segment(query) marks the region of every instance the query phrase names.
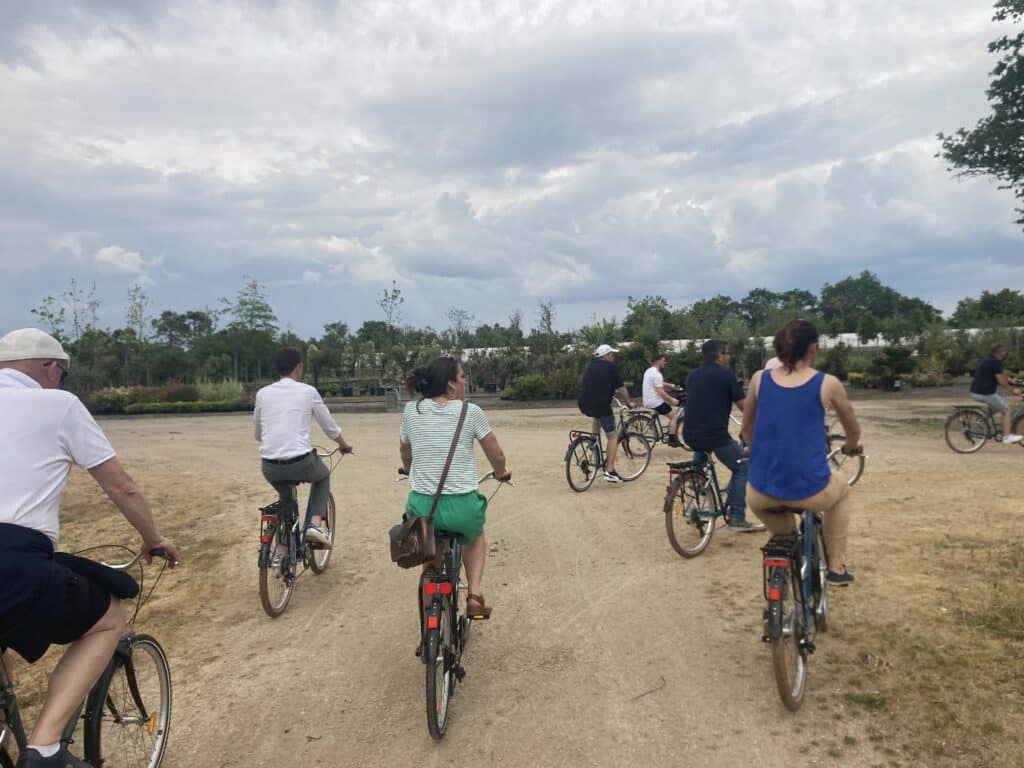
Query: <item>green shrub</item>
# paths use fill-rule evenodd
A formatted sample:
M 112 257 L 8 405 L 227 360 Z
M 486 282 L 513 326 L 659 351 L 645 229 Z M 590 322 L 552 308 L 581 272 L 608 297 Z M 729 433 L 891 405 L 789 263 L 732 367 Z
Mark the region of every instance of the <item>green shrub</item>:
M 125 409 L 133 400 L 133 390 L 129 388 L 106 388 L 94 391 L 87 399 L 86 404 L 90 411 L 95 414 L 118 414 L 123 413 Z
M 252 401 L 247 399 L 237 399 L 222 401 L 190 401 L 134 403 L 125 407 L 124 413 L 129 415 L 150 414 L 178 414 L 224 412 L 251 410 L 253 406 Z
M 864 386 L 866 382 L 866 374 L 862 372 L 849 371 L 848 374 L 848 381 L 851 385 L 858 386 Z
M 574 399 L 579 396 L 580 382 L 579 377 L 573 373 L 567 370 L 557 370 L 550 375 L 547 379 L 547 388 L 551 397 L 559 399 Z
M 197 400 L 204 401 L 223 401 L 244 399 L 246 395 L 244 384 L 236 380 L 229 379 L 218 382 L 201 382 L 197 385 L 198 395 Z
M 198 388 L 196 386 L 183 384 L 170 384 L 166 388 L 162 402 L 172 403 L 181 402 L 193 402 L 201 400 Z
M 523 376 L 517 377 L 512 381 L 513 399 L 522 400 L 536 400 L 545 398 L 548 393 L 548 387 L 546 379 L 542 375 L 536 374 L 528 374 Z

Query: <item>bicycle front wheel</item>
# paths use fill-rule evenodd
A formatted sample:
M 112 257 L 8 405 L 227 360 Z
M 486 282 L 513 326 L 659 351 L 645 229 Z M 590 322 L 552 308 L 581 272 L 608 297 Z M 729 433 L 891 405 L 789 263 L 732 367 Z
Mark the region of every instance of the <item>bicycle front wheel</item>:
M 980 450 L 989 437 L 989 431 L 986 417 L 979 411 L 971 409 L 957 410 L 949 416 L 944 425 L 944 436 L 949 447 L 954 451 L 960 453 L 972 453 Z
M 620 436 L 617 447 L 615 468 L 623 481 L 631 481 L 641 476 L 646 470 L 650 464 L 652 449 L 651 444 L 641 433 L 627 431 Z
M 717 514 L 717 503 L 707 487 L 707 479 L 700 471 L 688 470 L 678 475 L 673 479 L 670 492 L 666 497 L 664 507 L 666 530 L 670 543 L 675 551 L 685 558 L 692 558 L 702 553 L 708 545 L 713 535 Z
M 836 451 L 833 456 L 833 451 L 842 447 L 845 443 L 845 436 L 841 434 L 831 434 L 827 435 L 829 462 L 831 471 L 852 487 L 864 473 L 865 459 L 863 453 L 853 456 L 848 456 L 840 451 Z
M 325 521 L 328 532 L 329 538 L 332 548 L 316 548 L 311 550 L 310 564 L 310 568 L 314 574 L 322 574 L 328 565 L 333 551 L 333 545 L 335 540 L 336 520 L 336 506 L 333 494 L 329 494 L 327 513 Z
M 773 669 L 780 696 L 787 709 L 796 712 L 802 704 L 806 685 L 807 669 L 807 654 L 800 646 L 800 639 L 804 633 L 803 620 L 803 612 L 795 599 L 787 600 L 783 597 L 781 634 L 772 640 Z
M 1021 434 L 1021 430 L 1024 429 L 1024 410 L 1016 415 L 1013 419 L 1011 427 L 1011 432 L 1015 434 Z M 1024 449 L 1024 441 L 1021 441 L 1016 444 Z
M 86 706 L 85 739 L 86 760 L 95 766 L 106 768 L 157 768 L 161 763 L 169 735 L 172 696 L 169 665 L 163 649 L 152 636 L 137 635 L 130 639 L 126 656 L 119 652 L 91 692 Z
M 636 432 L 644 436 L 652 446 L 659 441 L 661 434 L 656 419 L 650 415 L 644 414 L 636 414 L 628 419 L 626 423 L 626 431 Z
M 261 603 L 266 613 L 273 618 L 280 616 L 287 607 L 293 588 L 293 581 L 289 559 L 287 555 L 287 540 L 283 537 L 279 526 L 274 526 L 268 550 L 268 562 L 259 571 L 259 591 Z
M 447 606 L 443 606 L 438 615 L 438 628 L 428 630 L 424 651 L 426 655 L 426 707 L 428 730 L 434 739 L 439 740 L 443 738 L 448 726 L 451 694 L 454 686 L 453 670 L 451 618 Z
M 588 489 L 593 483 L 596 476 L 602 469 L 598 448 L 593 437 L 586 436 L 579 436 L 572 440 L 566 453 L 565 462 L 566 479 L 571 489 L 577 492 L 582 492 Z

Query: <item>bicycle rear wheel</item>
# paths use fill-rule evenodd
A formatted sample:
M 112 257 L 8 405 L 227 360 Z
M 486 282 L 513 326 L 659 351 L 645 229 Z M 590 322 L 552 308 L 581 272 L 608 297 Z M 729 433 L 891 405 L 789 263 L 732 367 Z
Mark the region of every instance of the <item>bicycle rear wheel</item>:
M 426 654 L 426 707 L 428 730 L 434 739 L 439 740 L 443 738 L 448 727 L 450 703 L 454 685 L 454 660 L 452 656 L 452 622 L 447 603 L 444 603 L 437 615 L 438 627 L 427 631 L 427 638 L 424 650 Z
M 163 649 L 152 636 L 136 635 L 129 640 L 127 655 L 118 654 L 90 693 L 86 708 L 85 739 L 86 760 L 94 766 L 106 768 L 157 768 L 161 763 L 169 734 L 171 711 L 171 685 L 169 665 Z
M 335 540 L 336 506 L 333 494 L 329 494 L 326 519 L 324 521 L 328 531 L 330 541 L 332 548 L 315 548 L 311 550 L 310 564 L 310 568 L 314 574 L 322 574 L 328 565 L 333 551 L 333 546 Z
M 972 453 L 980 450 L 989 437 L 988 420 L 980 411 L 972 409 L 964 409 L 952 413 L 947 419 L 944 426 L 944 436 L 949 447 L 957 453 Z
M 845 443 L 845 436 L 841 434 L 829 434 L 827 438 L 830 469 L 850 486 L 854 485 L 864 473 L 865 459 L 863 453 L 853 456 L 848 456 L 840 451 L 836 451 L 833 456 L 833 451 L 842 447 Z
M 626 431 L 636 432 L 644 436 L 652 446 L 660 440 L 661 434 L 656 418 L 647 414 L 636 414 L 628 419 L 626 423 Z
M 652 449 L 651 444 L 641 433 L 626 431 L 620 438 L 617 446 L 615 468 L 622 480 L 631 481 L 641 476 L 646 470 L 650 464 Z
M 601 463 L 597 446 L 594 437 L 580 435 L 572 440 L 566 453 L 565 462 L 566 479 L 571 489 L 577 492 L 583 492 L 591 486 L 597 474 L 603 470 Z
M 287 543 L 282 534 L 279 526 L 274 526 L 268 549 L 268 562 L 259 571 L 259 591 L 261 603 L 266 613 L 273 618 L 280 616 L 286 608 L 290 599 L 294 585 L 288 555 L 280 556 L 279 551 L 287 553 Z
M 716 500 L 707 487 L 707 479 L 700 471 L 688 470 L 678 475 L 673 479 L 669 493 L 666 497 L 664 507 L 666 530 L 670 543 L 675 551 L 684 557 L 691 558 L 701 554 L 708 545 L 713 535 L 718 510 Z
M 807 669 L 807 654 L 800 646 L 800 639 L 804 633 L 803 612 L 795 598 L 788 600 L 783 588 L 781 633 L 771 640 L 772 647 L 773 669 L 779 694 L 786 707 L 793 712 L 798 711 L 802 704 L 806 685 Z

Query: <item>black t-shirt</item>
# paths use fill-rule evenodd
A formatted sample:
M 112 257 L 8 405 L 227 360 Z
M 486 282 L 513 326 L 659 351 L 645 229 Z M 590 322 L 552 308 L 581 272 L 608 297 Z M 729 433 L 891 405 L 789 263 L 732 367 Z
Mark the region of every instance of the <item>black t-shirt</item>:
M 993 355 L 990 355 L 981 362 L 976 369 L 974 377 L 970 388 L 970 392 L 982 395 L 996 394 L 998 386 L 996 378 L 996 374 L 1001 373 L 1004 369 L 1003 362 Z
M 617 367 L 614 363 L 595 357 L 588 365 L 583 375 L 580 396 L 578 402 L 578 406 L 585 415 L 598 418 L 612 414 L 610 404 L 616 390 L 623 386 L 623 381 Z
M 732 371 L 715 363 L 701 365 L 689 374 L 686 381 L 687 400 L 684 425 L 684 440 L 692 447 L 699 450 L 713 450 L 729 442 L 731 438 L 728 432 L 729 416 L 735 402 L 744 398 L 744 392 Z

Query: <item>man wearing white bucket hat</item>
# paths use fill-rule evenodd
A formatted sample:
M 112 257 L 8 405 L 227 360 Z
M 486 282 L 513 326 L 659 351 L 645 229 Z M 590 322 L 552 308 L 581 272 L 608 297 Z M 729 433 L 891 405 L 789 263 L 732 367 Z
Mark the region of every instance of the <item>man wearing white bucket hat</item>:
M 70 755 L 60 741 L 64 725 L 106 666 L 128 619 L 120 601 L 110 597 L 125 586 L 122 582 L 107 582 L 101 566 L 95 574 L 74 570 L 72 558 L 53 553 L 59 539 L 59 503 L 73 463 L 86 469 L 142 537 L 144 553 L 161 547 L 174 564 L 179 558 L 175 545 L 160 533 L 145 498 L 121 465 L 104 433 L 77 397 L 58 388 L 68 374 L 70 359 L 57 339 L 35 328 L 24 328 L 0 337 L 0 528 L 0 649 L 12 648 L 31 663 L 39 659 L 51 643 L 70 645 L 52 674 L 43 707 L 24 753 L 19 757 L 18 768 L 76 768 L 89 765 Z
M 595 350 L 594 355 L 583 374 L 578 405 L 581 412 L 593 419 L 593 430 L 596 434 L 600 428 L 606 434 L 607 444 L 604 473 L 604 478 L 607 482 L 618 484 L 623 482 L 614 467 L 618 438 L 616 430 L 616 420 L 611 409 L 612 398 L 616 395 L 630 407 L 633 407 L 614 359 L 618 350 L 607 344 L 601 344 Z

